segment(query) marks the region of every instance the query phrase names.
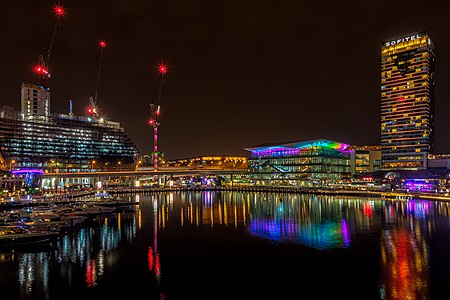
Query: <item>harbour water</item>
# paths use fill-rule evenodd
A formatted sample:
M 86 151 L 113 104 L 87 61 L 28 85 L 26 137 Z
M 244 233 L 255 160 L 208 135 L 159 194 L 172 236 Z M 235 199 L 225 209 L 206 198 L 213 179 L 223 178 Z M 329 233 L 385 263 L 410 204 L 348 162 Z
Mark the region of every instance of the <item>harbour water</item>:
M 237 299 L 282 299 L 287 298 L 314 299 L 450 299 L 450 211 L 448 203 L 420 200 L 389 200 L 333 196 L 272 193 L 198 191 L 129 196 L 140 203 L 134 211 L 106 214 L 96 218 L 91 224 L 60 236 L 53 246 L 42 248 L 0 248 L 0 287 L 1 299 Z

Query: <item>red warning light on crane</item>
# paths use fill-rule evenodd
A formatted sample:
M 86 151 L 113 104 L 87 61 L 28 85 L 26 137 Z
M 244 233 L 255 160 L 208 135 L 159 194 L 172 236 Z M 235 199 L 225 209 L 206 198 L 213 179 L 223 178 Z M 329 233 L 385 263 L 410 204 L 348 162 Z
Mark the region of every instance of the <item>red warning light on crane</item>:
M 43 67 L 39 65 L 34 68 L 34 72 L 38 74 L 44 75 L 48 74 L 48 71 Z
M 105 48 L 106 46 L 106 42 L 102 40 L 102 41 L 99 42 L 100 47 Z
M 158 67 L 159 72 L 163 75 L 165 75 L 167 72 L 167 66 L 163 64 L 160 64 Z
M 62 6 L 56 6 L 54 9 L 55 12 L 57 16 L 63 16 L 64 14 L 64 10 Z

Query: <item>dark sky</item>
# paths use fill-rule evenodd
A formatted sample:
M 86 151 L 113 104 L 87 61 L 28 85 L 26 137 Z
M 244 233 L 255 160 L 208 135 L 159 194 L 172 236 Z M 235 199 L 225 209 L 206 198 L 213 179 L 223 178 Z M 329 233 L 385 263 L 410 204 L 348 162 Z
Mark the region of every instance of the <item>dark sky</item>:
M 450 16 L 450 0 L 310 1 L 288 0 L 203 0 L 70 0 L 59 2 L 65 6 L 66 13 L 58 30 L 50 61 L 53 112 L 68 113 L 69 99 L 73 99 L 75 114 L 84 114 L 90 93 L 94 92 L 99 55 L 98 41 L 103 38 L 107 41 L 100 81 L 98 104 L 109 120 L 119 121 L 142 153 L 150 153 L 152 146 L 152 131 L 147 122 L 150 115 L 149 105 L 157 95 L 158 78 L 157 65 L 161 62 L 167 63 L 169 69 L 163 88 L 161 102 L 160 150 L 170 159 L 202 155 L 246 155 L 245 147 L 272 142 L 324 138 L 351 144 L 380 144 L 380 52 L 382 40 L 426 30 L 435 44 L 436 65 L 436 152 L 450 152 Z M 2 68 L 1 73 L 0 104 L 12 105 L 20 110 L 20 86 L 22 81 L 35 81 L 32 70 L 42 49 L 48 48 L 55 20 L 52 10 L 55 2 L 47 0 L 2 0 L 0 23 Z

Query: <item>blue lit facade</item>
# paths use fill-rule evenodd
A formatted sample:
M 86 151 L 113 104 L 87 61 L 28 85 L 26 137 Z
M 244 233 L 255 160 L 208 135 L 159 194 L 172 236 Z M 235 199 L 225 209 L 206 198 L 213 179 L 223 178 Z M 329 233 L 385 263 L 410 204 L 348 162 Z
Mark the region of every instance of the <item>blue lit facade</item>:
M 282 186 L 307 187 L 322 186 L 326 184 L 335 182 L 350 175 L 350 153 L 347 149 L 349 145 L 333 141 L 320 139 L 321 140 L 315 140 L 292 142 L 280 144 L 270 144 L 247 148 L 245 149 L 251 152 L 251 156 L 248 160 L 249 171 L 250 171 L 249 177 L 255 185 L 268 186 Z

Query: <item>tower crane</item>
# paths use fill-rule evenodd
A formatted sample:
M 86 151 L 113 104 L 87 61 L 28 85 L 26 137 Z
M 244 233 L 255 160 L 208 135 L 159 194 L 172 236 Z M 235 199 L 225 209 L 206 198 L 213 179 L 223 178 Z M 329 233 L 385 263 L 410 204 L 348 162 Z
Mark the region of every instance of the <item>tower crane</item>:
M 161 63 L 158 67 L 158 71 L 160 76 L 158 95 L 155 102 L 150 104 L 150 118 L 149 123 L 153 128 L 153 154 L 154 170 L 157 171 L 158 169 L 158 128 L 160 124 L 159 115 L 160 117 L 160 105 L 162 90 L 163 85 L 167 71 L 167 66 Z
M 61 19 L 65 12 L 63 6 L 58 5 L 54 7 L 54 12 L 56 17 L 56 21 L 55 23 L 53 32 L 47 52 L 46 58 L 44 58 L 44 53 L 40 52 L 38 64 L 34 69 L 35 72 L 38 76 L 40 85 L 43 85 L 46 80 L 50 79 L 51 75 L 49 72 L 49 63 L 57 31 L 57 30 L 61 23 Z
M 94 96 L 91 95 L 89 99 L 89 105 L 87 110 L 88 114 L 94 117 L 98 117 L 99 113 L 97 105 L 98 97 L 99 84 L 102 65 L 104 48 L 106 47 L 106 42 L 103 40 L 99 41 L 100 51 L 99 63 L 97 71 L 97 77 L 95 89 Z

